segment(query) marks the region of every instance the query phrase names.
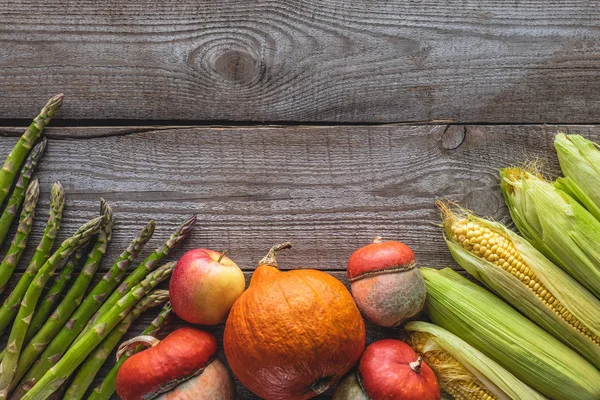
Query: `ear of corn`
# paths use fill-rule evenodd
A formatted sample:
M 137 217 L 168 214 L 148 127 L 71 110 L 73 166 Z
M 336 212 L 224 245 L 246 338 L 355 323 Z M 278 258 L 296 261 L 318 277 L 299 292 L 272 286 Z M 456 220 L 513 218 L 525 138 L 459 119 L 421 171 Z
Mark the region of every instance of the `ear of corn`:
M 539 176 L 520 168 L 509 168 L 500 170 L 502 191 L 513 220 L 522 234 L 537 249 L 567 272 L 582 285 L 590 290 L 596 297 L 600 298 L 600 233 L 600 221 L 596 220 L 580 203 Z
M 536 400 L 542 400 L 546 398 L 526 385 L 497 363 L 455 335 L 440 327 L 426 322 L 414 321 L 407 324 L 404 328 L 410 332 L 409 343 L 434 371 L 443 390 L 458 400 L 468 400 L 475 399 L 490 400 L 494 399 L 503 400 L 519 400 L 523 399 Z
M 446 243 L 455 260 L 470 274 L 514 306 L 531 319 L 600 368 L 600 301 L 568 275 L 545 257 L 524 239 L 500 224 L 479 218 L 462 210 L 457 210 L 461 215 L 455 214 L 446 204 L 437 203 L 442 211 Z
M 600 371 L 587 361 L 547 332 L 523 316 L 492 293 L 463 277 L 451 269 L 435 270 L 421 267 L 420 271 L 426 282 L 427 292 L 426 309 L 433 323 L 453 333 L 501 365 L 523 382 L 544 395 L 555 400 L 572 400 L 575 393 L 578 400 L 600 399 Z
M 576 197 L 596 218 L 600 220 L 600 150 L 597 144 L 579 135 L 566 135 L 560 132 L 555 138 L 554 144 L 558 157 L 562 172 L 569 181 L 570 185 L 578 189 L 572 192 Z

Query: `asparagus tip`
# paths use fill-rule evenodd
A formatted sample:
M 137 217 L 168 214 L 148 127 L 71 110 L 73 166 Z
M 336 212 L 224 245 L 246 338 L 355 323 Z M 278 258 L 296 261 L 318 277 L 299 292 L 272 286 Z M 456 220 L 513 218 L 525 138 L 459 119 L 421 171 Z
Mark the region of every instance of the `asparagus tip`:
M 151 219 L 143 229 L 141 234 L 142 238 L 150 238 L 153 234 L 155 230 L 155 224 L 156 226 L 155 220 Z
M 62 105 L 64 97 L 64 93 L 59 93 L 61 94 L 56 95 L 49 100 L 45 107 L 47 115 L 51 117 L 52 116 L 57 112 Z
M 151 299 L 151 303 L 154 307 L 155 306 L 161 305 L 169 300 L 170 296 L 168 290 L 160 289 L 155 289 L 157 290 L 152 291 L 149 295 Z
M 37 198 L 39 195 L 39 182 L 37 178 L 34 178 L 30 183 L 27 189 L 26 194 L 26 201 L 32 201 L 33 198 L 35 198 L 37 202 Z
M 113 212 L 111 207 L 107 201 L 103 198 L 101 198 L 100 201 L 100 215 L 104 216 L 106 224 L 112 224 L 113 222 Z
M 53 104 L 58 105 L 59 108 L 61 106 L 64 99 L 64 93 L 59 93 L 51 98 L 49 101 L 50 104 Z
M 191 230 L 194 226 L 197 220 L 197 215 L 193 214 L 185 220 L 181 227 L 180 231 L 183 236 L 187 236 Z
M 45 152 L 47 145 L 47 140 L 44 136 L 35 146 L 32 151 L 30 155 L 31 158 L 40 158 L 43 153 Z
M 146 285 L 150 282 L 156 280 L 161 281 L 165 279 L 171 275 L 177 264 L 176 260 L 164 264 L 146 277 L 144 281 L 140 284 L 143 286 Z
M 50 198 L 51 207 L 55 213 L 61 213 L 63 208 L 65 197 L 65 191 L 63 186 L 60 181 L 55 181 L 51 189 Z
M 106 218 L 103 214 L 89 221 L 80 227 L 76 233 L 76 235 L 81 235 L 85 237 L 88 237 L 98 232 L 101 228 L 106 222 Z
M 52 187 L 51 191 L 51 195 L 54 196 L 64 195 L 64 188 L 61 182 L 59 181 L 55 181 Z

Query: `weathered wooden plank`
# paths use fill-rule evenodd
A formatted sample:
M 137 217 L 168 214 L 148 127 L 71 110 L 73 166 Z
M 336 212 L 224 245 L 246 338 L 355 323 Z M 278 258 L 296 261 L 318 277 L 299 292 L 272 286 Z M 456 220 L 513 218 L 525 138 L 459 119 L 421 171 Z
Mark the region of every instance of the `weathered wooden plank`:
M 556 157 L 552 148 L 553 135 L 560 129 L 581 132 L 597 140 L 600 129 L 594 126 L 395 126 L 358 127 L 186 128 L 167 130 L 145 129 L 143 133 L 82 139 L 81 132 L 96 136 L 110 135 L 112 128 L 57 128 L 49 130 L 49 146 L 38 173 L 42 189 L 41 202 L 33 229 L 33 241 L 38 242 L 43 229 L 49 190 L 53 181 L 60 179 L 68 192 L 65 216 L 59 239 L 64 238 L 97 212 L 100 196 L 113 204 L 118 224 L 106 259 L 113 260 L 147 220 L 156 218 L 157 229 L 147 251 L 163 242 L 187 215 L 197 212 L 199 224 L 181 250 L 201 246 L 228 250 L 244 269 L 252 269 L 271 245 L 290 239 L 296 247 L 285 255 L 283 268 L 306 267 L 342 270 L 351 252 L 378 235 L 400 239 L 412 246 L 422 264 L 438 267 L 452 264 L 439 228 L 434 225 L 439 219 L 433 200 L 440 198 L 459 200 L 476 211 L 507 222 L 507 214 L 498 187 L 497 168 L 537 158 L 547 165 L 550 176 L 558 173 Z M 0 157 L 9 152 L 15 138 L 0 139 Z
M 461 122 L 547 122 L 578 123 L 599 121 L 600 85 L 600 32 L 597 28 L 600 12 L 593 2 L 561 1 L 456 1 L 432 2 L 378 1 L 252 1 L 248 2 L 203 0 L 114 2 L 46 1 L 41 8 L 35 1 L 3 1 L 0 16 L 0 118 L 31 118 L 48 96 L 63 91 L 68 96 L 61 118 L 114 119 L 382 122 L 451 119 Z

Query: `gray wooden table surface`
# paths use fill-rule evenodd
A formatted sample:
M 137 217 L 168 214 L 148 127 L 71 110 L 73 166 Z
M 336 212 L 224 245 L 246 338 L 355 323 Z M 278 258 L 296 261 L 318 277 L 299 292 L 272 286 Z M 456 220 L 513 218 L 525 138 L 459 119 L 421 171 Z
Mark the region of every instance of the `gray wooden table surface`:
M 552 177 L 559 173 L 552 142 L 557 131 L 578 132 L 600 142 L 600 28 L 600 9 L 591 2 L 561 1 L 447 1 L 443 2 L 363 1 L 155 1 L 0 1 L 0 157 L 6 156 L 24 128 L 50 95 L 65 92 L 65 104 L 47 132 L 50 144 L 38 171 L 42 194 L 31 241 L 36 242 L 42 233 L 50 186 L 59 179 L 67 190 L 67 204 L 60 239 L 97 213 L 100 196 L 111 202 L 118 224 L 101 270 L 105 270 L 143 224 L 153 217 L 158 229 L 144 254 L 165 240 L 186 215 L 198 213 L 198 226 L 172 259 L 195 247 L 226 249 L 248 276 L 271 245 L 288 239 L 295 248 L 280 255 L 282 268 L 318 268 L 329 272 L 346 283 L 345 264 L 352 251 L 379 236 L 403 241 L 413 248 L 421 266 L 456 268 L 443 242 L 435 199 L 453 199 L 481 214 L 509 223 L 498 184 L 498 168 L 537 159 Z M 399 331 L 368 326 L 368 341 L 397 335 Z M 140 332 L 157 312 L 146 312 L 127 337 Z M 239 399 L 256 399 L 238 383 Z M 208 329 L 221 338 L 222 326 Z M 112 355 L 96 382 L 112 365 Z

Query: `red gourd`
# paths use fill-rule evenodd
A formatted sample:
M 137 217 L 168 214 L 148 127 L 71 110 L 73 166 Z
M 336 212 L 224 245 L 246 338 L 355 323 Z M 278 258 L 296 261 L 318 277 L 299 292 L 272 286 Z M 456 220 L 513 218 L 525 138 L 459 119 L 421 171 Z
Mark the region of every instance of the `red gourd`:
M 242 384 L 261 397 L 268 400 L 301 400 L 310 398 L 324 392 L 343 376 L 359 359 L 365 347 L 365 327 L 361 316 L 350 294 L 342 283 L 333 277 L 321 271 L 307 269 L 282 272 L 277 267 L 275 252 L 290 246 L 288 242 L 270 250 L 266 257 L 262 259 L 254 273 L 248 289 L 234 303 L 227 320 L 224 335 L 224 349 L 229 365 Z
M 383 241 L 378 237 L 374 242 L 355 251 L 351 256 L 347 265 L 347 274 L 351 284 L 352 294 L 361 312 L 366 319 L 377 325 L 389 327 L 398 326 L 407 319 L 415 315 L 423 308 L 426 296 L 426 290 L 424 281 L 416 265 L 414 253 L 409 247 L 399 241 Z
M 219 361 L 214 359 L 217 348 L 217 343 L 214 336 L 206 332 L 192 328 L 186 327 L 175 330 L 161 341 L 149 336 L 142 336 L 128 341 L 125 346 L 121 346 L 119 351 L 140 344 L 147 344 L 153 347 L 133 355 L 123 363 L 118 372 L 116 380 L 116 391 L 122 400 L 146 400 L 150 399 L 173 400 L 210 400 L 214 399 L 233 400 L 235 396 L 235 388 L 231 375 Z
M 339 386 L 334 396 L 334 400 L 439 400 L 441 396 L 438 382 L 433 370 L 414 351 L 409 345 L 401 341 L 393 339 L 385 339 L 373 343 L 367 347 L 360 361 L 357 373 L 353 372 L 346 377 Z

